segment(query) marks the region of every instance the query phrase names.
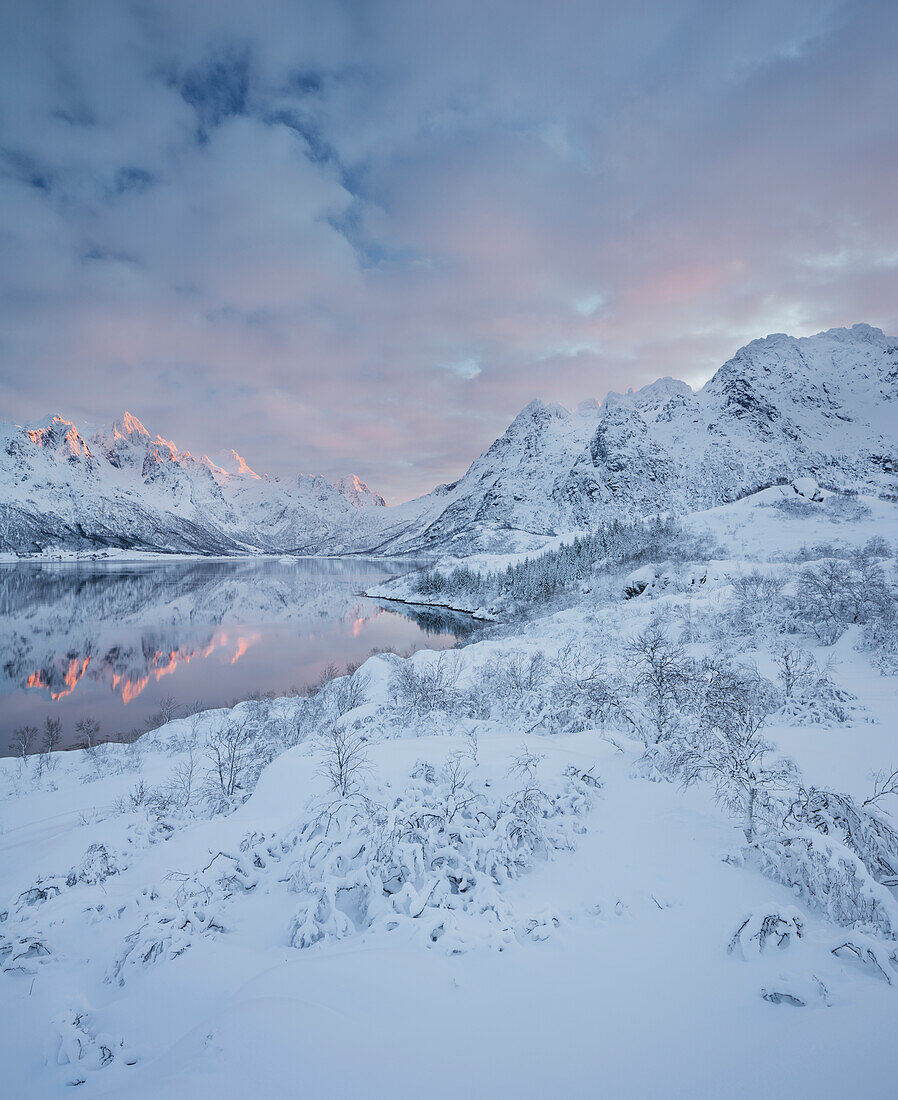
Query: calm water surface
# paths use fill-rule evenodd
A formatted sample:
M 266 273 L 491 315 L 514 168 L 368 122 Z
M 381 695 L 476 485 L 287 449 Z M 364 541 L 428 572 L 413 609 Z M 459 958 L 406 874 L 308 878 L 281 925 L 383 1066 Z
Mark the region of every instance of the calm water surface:
M 172 699 L 177 708 L 224 705 L 257 692 L 283 692 L 315 683 L 326 666 L 359 662 L 377 647 L 403 653 L 418 648 L 446 648 L 471 627 L 463 616 L 421 615 L 359 596 L 360 592 L 415 566 L 356 559 L 274 561 L 254 560 L 117 563 L 0 563 L 0 755 L 8 754 L 11 731 L 26 723 L 42 728 L 47 715 L 61 719 L 64 747 L 78 743 L 74 725 L 84 716 L 100 721 L 102 739 L 119 740 L 140 729 Z

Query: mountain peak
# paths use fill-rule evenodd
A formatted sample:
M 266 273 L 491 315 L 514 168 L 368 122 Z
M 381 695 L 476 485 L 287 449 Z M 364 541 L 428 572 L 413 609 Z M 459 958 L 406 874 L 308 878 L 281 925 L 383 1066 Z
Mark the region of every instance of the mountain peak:
M 355 475 L 341 477 L 335 482 L 333 487 L 354 506 L 359 508 L 370 507 L 385 507 L 386 503 L 383 497 L 369 488 L 364 482 Z
M 236 450 L 227 449 L 217 454 L 214 460 L 205 455 L 201 458 L 201 462 L 212 470 L 213 474 L 219 474 L 261 480 L 261 476 L 251 469 L 246 461 Z
M 89 447 L 72 422 L 58 414 L 52 414 L 43 418 L 32 427 L 23 429 L 30 441 L 43 450 L 58 452 L 71 462 L 81 457 L 92 458 Z
M 629 389 L 625 396 L 610 390 L 601 406 L 607 411 L 624 402 L 639 408 L 657 407 L 672 399 L 685 399 L 693 396 L 693 391 L 687 383 L 668 376 L 664 376 L 638 390 Z
M 150 434 L 141 421 L 126 410 L 122 417 L 113 424 L 112 428 L 113 438 L 125 438 L 131 442 L 146 441 L 150 439 Z

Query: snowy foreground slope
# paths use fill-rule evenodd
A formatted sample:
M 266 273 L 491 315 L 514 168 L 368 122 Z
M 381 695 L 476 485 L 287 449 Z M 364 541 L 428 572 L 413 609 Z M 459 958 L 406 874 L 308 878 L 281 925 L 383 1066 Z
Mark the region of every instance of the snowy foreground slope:
M 135 743 L 0 764 L 0 1046 L 6 1095 L 144 1097 L 756 1096 L 893 1097 L 898 1065 L 898 798 L 891 790 L 897 766 L 896 505 L 872 496 L 833 496 L 806 480 L 693 513 L 678 530 L 663 528 L 670 555 L 646 561 L 634 547 L 580 575 L 556 596 L 454 653 L 378 656 L 311 696 L 249 703 L 172 722 Z
M 6 426 L 0 433 L 0 552 L 32 553 L 111 548 L 200 552 L 417 553 L 529 550 L 610 516 L 691 510 L 728 502 L 778 481 L 809 475 L 830 487 L 895 494 L 898 445 L 898 340 L 864 324 L 797 339 L 779 333 L 745 346 L 696 394 L 684 383 L 665 377 L 635 393 L 608 395 L 601 406 L 590 400 L 572 412 L 556 404 L 530 403 L 460 480 L 393 508 L 356 478 L 342 478 L 334 487 L 319 477 L 261 478 L 234 452 L 216 462 L 182 452 L 128 415 L 112 428 L 86 437 L 60 416 L 31 427 Z

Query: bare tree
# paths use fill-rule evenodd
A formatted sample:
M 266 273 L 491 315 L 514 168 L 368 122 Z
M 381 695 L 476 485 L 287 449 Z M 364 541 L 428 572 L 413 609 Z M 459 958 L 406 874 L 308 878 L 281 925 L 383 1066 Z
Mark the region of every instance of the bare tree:
M 57 748 L 61 739 L 61 721 L 57 718 L 51 718 L 48 716 L 45 721 L 44 736 L 44 748 L 45 764 L 48 768 L 52 766 L 52 754 Z
M 315 685 L 315 690 L 320 690 L 325 687 L 328 683 L 336 678 L 340 675 L 339 668 L 335 663 L 331 662 L 323 668 Z
M 25 725 L 14 729 L 10 743 L 10 747 L 14 749 L 16 755 L 20 757 L 23 765 L 27 762 L 27 756 L 29 751 L 37 741 L 38 731 L 37 727 L 29 725 Z
M 868 560 L 855 565 L 841 559 L 831 558 L 801 571 L 798 584 L 798 606 L 799 614 L 824 644 L 833 644 L 849 625 L 866 622 L 879 606 L 893 604 L 894 600 L 881 567 L 876 561 Z
M 188 745 L 186 759 L 182 761 L 175 767 L 170 784 L 170 790 L 173 800 L 177 802 L 182 809 L 187 809 L 191 803 L 196 782 L 196 759 L 194 743 Z
M 335 724 L 321 737 L 322 759 L 320 770 L 339 797 L 346 798 L 357 792 L 363 775 L 370 767 L 366 743 L 355 733 Z
M 163 725 L 171 721 L 176 717 L 178 709 L 177 705 L 173 696 L 167 695 L 162 698 L 159 702 L 159 716 Z
M 774 648 L 772 655 L 777 671 L 783 694 L 786 699 L 791 699 L 799 695 L 803 689 L 809 687 L 821 677 L 821 673 L 812 654 L 796 645 L 783 642 Z
M 748 843 L 755 843 L 758 813 L 766 796 L 789 785 L 796 778 L 796 767 L 790 759 L 767 761 L 774 749 L 761 732 L 776 703 L 776 691 L 755 669 L 729 666 L 724 662 L 707 661 L 704 665 L 706 692 L 701 711 L 702 729 L 697 738 L 682 750 L 680 757 L 681 774 L 687 785 L 701 776 L 711 781 L 718 799 L 732 813 L 741 818 L 743 831 Z
M 97 747 L 100 724 L 95 719 L 88 717 L 83 717 L 77 722 L 75 727 L 76 731 L 80 736 L 80 747 L 90 751 Z
M 889 773 L 885 771 L 878 771 L 873 775 L 874 785 L 874 793 L 861 804 L 866 807 L 873 804 L 885 796 L 898 795 L 898 768 Z
M 251 753 L 252 731 L 247 719 L 231 718 L 214 727 L 209 735 L 205 753 L 211 766 L 207 779 L 208 792 L 211 800 L 221 806 L 230 805 L 241 786 Z
M 662 623 L 652 622 L 640 633 L 630 640 L 625 649 L 629 670 L 645 705 L 648 729 L 643 731 L 646 742 L 659 743 L 672 737 L 681 724 L 680 713 L 694 675 L 694 667 L 681 644 L 673 639 Z

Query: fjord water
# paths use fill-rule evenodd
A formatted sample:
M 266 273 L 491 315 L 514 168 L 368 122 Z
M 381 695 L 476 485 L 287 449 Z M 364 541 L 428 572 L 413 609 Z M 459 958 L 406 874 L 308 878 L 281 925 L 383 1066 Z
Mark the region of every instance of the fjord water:
M 398 652 L 451 646 L 468 625 L 461 616 L 417 615 L 397 604 L 380 604 L 359 594 L 415 565 L 362 559 L 320 559 L 156 560 L 148 562 L 0 563 L 0 755 L 8 755 L 11 732 L 26 723 L 39 728 L 38 748 L 47 716 L 62 723 L 62 748 L 79 744 L 76 723 L 85 716 L 100 722 L 100 739 L 126 740 L 173 701 L 176 711 L 226 705 L 257 692 L 285 692 L 315 683 L 327 666 L 361 662 L 374 648 Z

